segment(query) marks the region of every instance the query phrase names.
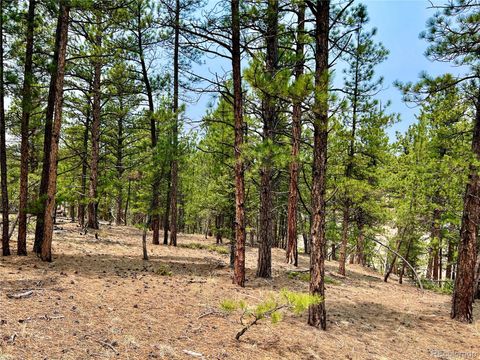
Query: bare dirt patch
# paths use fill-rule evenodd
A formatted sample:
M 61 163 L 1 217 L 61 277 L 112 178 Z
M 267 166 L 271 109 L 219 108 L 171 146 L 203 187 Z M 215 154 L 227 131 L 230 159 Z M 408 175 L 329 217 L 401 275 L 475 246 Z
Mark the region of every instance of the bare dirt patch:
M 150 261 L 141 260 L 141 231 L 130 227 L 103 226 L 96 240 L 93 232 L 83 236 L 76 224 L 64 223 L 54 236 L 54 260 L 52 264 L 43 263 L 33 255 L 0 259 L 0 359 L 307 359 L 429 359 L 480 358 L 480 305 L 475 305 L 476 324 L 466 325 L 448 319 L 450 297 L 419 289 L 407 284 L 384 283 L 379 275 L 366 269 L 350 265 L 346 279 L 335 278 L 335 283 L 327 285 L 328 332 L 319 331 L 306 325 L 306 316 L 287 316 L 281 323 L 273 325 L 266 322 L 252 328 L 237 342 L 234 335 L 241 327 L 238 314 L 224 315 L 218 312 L 220 302 L 225 299 L 244 300 L 251 304 L 260 302 L 273 292 L 286 288 L 297 291 L 308 291 L 308 282 L 288 277 L 294 266 L 284 264 L 284 251 L 273 249 L 274 275 L 271 280 L 255 279 L 256 249 L 247 248 L 247 286 L 242 290 L 231 284 L 228 256 L 211 250 L 148 245 Z M 180 235 L 178 242 L 214 244 L 215 239 L 196 235 Z M 17 299 L 6 296 L 31 290 L 33 294 Z M 308 257 L 300 256 L 300 269 L 308 269 Z M 327 269 L 333 276 L 338 263 L 329 261 Z

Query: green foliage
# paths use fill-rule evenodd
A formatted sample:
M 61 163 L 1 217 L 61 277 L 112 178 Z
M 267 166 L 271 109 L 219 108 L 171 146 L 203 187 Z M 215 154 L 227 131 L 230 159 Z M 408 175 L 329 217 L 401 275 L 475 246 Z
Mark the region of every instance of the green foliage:
M 294 292 L 284 289 L 281 292 L 282 297 L 286 299 L 287 304 L 296 315 L 299 315 L 308 309 L 308 307 L 312 305 L 316 305 L 322 302 L 323 300 L 319 295 L 313 295 L 305 293 Z
M 261 302 L 255 305 L 250 305 L 243 300 L 237 301 L 230 299 L 225 299 L 220 302 L 220 309 L 226 313 L 232 313 L 237 310 L 242 310 L 242 319 L 251 318 L 251 322 L 246 327 L 248 328 L 264 318 L 269 318 L 272 324 L 276 324 L 282 320 L 285 312 L 291 312 L 296 315 L 300 315 L 306 311 L 311 305 L 319 304 L 323 299 L 316 295 L 311 295 L 307 293 L 302 293 L 290 291 L 286 289 L 282 289 L 279 293 L 273 294 L 269 296 Z
M 440 283 L 439 283 L 435 281 L 426 279 L 422 279 L 422 284 L 424 289 L 432 291 L 440 294 L 447 295 L 451 295 L 453 292 L 454 285 L 454 281 L 450 280 L 445 280 Z
M 310 274 L 311 273 L 307 272 L 288 271 L 287 274 L 288 278 L 293 279 L 300 280 L 305 282 L 309 282 L 310 280 Z M 340 284 L 340 282 L 330 277 L 325 275 L 324 278 L 324 282 L 325 284 L 338 285 Z
M 184 244 L 179 244 L 178 247 L 180 247 L 190 249 L 200 249 L 218 253 L 224 255 L 231 253 L 227 247 L 215 244 L 190 243 L 182 243 Z
M 162 276 L 172 276 L 173 274 L 169 266 L 167 265 L 160 265 L 155 271 L 156 274 Z
M 292 279 L 296 279 L 308 282 L 310 281 L 310 273 L 308 272 L 304 272 L 288 271 L 287 274 L 288 278 Z
M 238 309 L 239 308 L 239 304 L 237 301 L 230 299 L 225 299 L 221 301 L 220 306 L 221 310 L 226 312 L 229 313 L 230 313 Z

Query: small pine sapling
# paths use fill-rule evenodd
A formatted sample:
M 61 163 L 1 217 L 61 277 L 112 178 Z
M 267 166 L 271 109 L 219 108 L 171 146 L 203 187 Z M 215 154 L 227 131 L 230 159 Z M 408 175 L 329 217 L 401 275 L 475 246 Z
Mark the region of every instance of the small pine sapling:
M 316 305 L 324 300 L 318 295 L 312 295 L 305 293 L 293 292 L 282 288 L 280 294 L 270 296 L 268 299 L 254 306 L 247 304 L 244 300 L 237 301 L 230 299 L 223 300 L 220 304 L 220 308 L 226 313 L 232 313 L 237 310 L 242 311 L 240 321 L 243 327 L 235 336 L 236 340 L 239 340 L 241 336 L 253 326 L 258 324 L 261 320 L 270 319 L 271 323 L 275 324 L 281 321 L 285 313 L 288 312 L 298 315 L 302 314 L 308 309 L 310 305 Z

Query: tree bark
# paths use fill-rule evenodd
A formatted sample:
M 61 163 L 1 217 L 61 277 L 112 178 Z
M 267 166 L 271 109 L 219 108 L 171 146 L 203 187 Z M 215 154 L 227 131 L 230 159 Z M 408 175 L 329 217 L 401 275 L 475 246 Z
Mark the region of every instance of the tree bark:
M 4 45 L 3 41 L 4 37 L 3 27 L 4 5 L 3 0 L 0 0 L 0 161 L 1 181 L 2 209 L 2 250 L 3 256 L 10 256 L 9 235 L 9 208 L 7 174 L 6 141 L 5 107 L 4 99 L 5 95 L 4 74 Z
M 343 210 L 342 232 L 342 236 L 340 249 L 339 264 L 339 268 L 338 270 L 339 274 L 345 276 L 346 270 L 347 249 L 348 239 L 349 216 L 350 217 L 349 211 L 350 207 L 348 203 L 344 205 Z
M 90 127 L 90 106 L 87 106 L 87 112 L 85 122 L 85 127 L 83 135 L 82 154 L 82 167 L 81 190 L 80 201 L 78 213 L 78 218 L 80 226 L 84 227 L 85 223 L 86 194 L 87 180 L 87 176 L 88 164 L 87 160 L 88 156 L 88 142 Z M 87 102 L 90 103 L 90 98 L 87 98 Z
M 294 100 L 292 111 L 292 126 L 291 155 L 292 159 L 290 165 L 290 175 L 287 222 L 288 226 L 287 235 L 287 245 L 286 258 L 287 262 L 298 266 L 297 225 L 298 188 L 299 159 L 301 132 L 302 104 L 302 99 Z M 298 10 L 297 27 L 296 51 L 295 80 L 299 81 L 304 71 L 304 52 L 305 20 L 305 3 L 300 2 Z
M 98 216 L 98 193 L 97 189 L 98 185 L 98 171 L 99 159 L 100 137 L 101 107 L 101 83 L 102 61 L 100 54 L 95 54 L 93 61 L 93 65 L 94 73 L 92 90 L 93 94 L 92 120 L 91 129 L 91 150 L 90 171 L 89 194 L 89 199 L 87 217 L 87 224 L 89 228 L 95 229 L 99 229 Z M 97 22 L 95 32 L 95 52 L 100 51 L 102 44 L 102 39 L 101 20 L 100 15 L 97 15 Z
M 407 264 L 406 261 L 408 261 L 410 253 L 413 240 L 413 238 L 410 238 L 408 241 L 407 248 L 404 261 L 402 261 L 402 265 L 401 270 L 399 276 L 399 284 L 402 284 L 403 282 L 403 278 Z
M 59 46 L 61 30 L 61 21 L 57 22 L 55 45 L 52 63 L 51 75 L 47 105 L 45 116 L 44 141 L 43 148 L 43 161 L 41 178 L 38 199 L 38 208 L 35 233 L 35 238 L 33 250 L 36 254 L 40 254 L 42 250 L 42 246 L 44 239 L 45 208 L 47 203 L 47 195 L 50 172 L 51 145 L 52 143 L 53 121 L 55 106 L 55 102 L 57 98 L 56 89 L 57 91 L 57 78 L 59 62 Z
M 275 129 L 277 122 L 277 115 L 276 97 L 266 89 L 262 103 L 263 137 L 262 141 L 265 146 L 260 172 L 261 181 L 260 188 L 260 214 L 259 245 L 257 271 L 256 273 L 257 277 L 267 278 L 271 278 L 271 249 L 274 236 L 273 231 L 273 210 L 272 185 L 273 167 L 272 148 L 275 138 Z M 266 47 L 265 70 L 271 80 L 274 81 L 278 66 L 278 0 L 269 0 L 265 16 L 266 20 L 266 30 L 265 37 Z
M 26 46 L 23 90 L 21 128 L 21 151 L 19 203 L 18 226 L 17 255 L 27 255 L 27 247 L 26 243 L 27 229 L 28 184 L 29 146 L 29 124 L 32 107 L 33 62 L 33 48 L 35 20 L 35 0 L 29 0 L 29 4 L 27 16 Z
M 151 147 L 153 154 L 153 158 L 154 164 L 158 165 L 158 153 L 157 145 L 158 137 L 156 125 L 156 121 L 154 116 L 155 108 L 154 110 L 153 92 L 148 74 L 147 65 L 146 66 L 143 50 L 143 39 L 141 26 L 142 22 L 140 5 L 139 3 L 138 14 L 138 27 L 137 32 L 139 59 L 141 67 L 142 77 L 144 84 L 148 102 L 148 114 L 150 121 L 150 127 Z M 151 225 L 153 232 L 152 244 L 159 245 L 160 213 L 159 215 L 160 192 L 160 179 L 156 171 L 153 178 L 152 187 L 151 218 Z M 158 169 L 160 166 L 154 166 L 154 169 Z
M 474 291 L 474 299 L 480 299 L 480 253 L 478 253 L 477 256 L 475 276 L 475 280 L 474 285 L 475 286 Z
M 453 243 L 452 239 L 450 237 L 448 238 L 447 253 L 447 258 L 446 273 L 445 275 L 446 279 L 452 279 L 452 272 L 453 254 L 454 250 Z
M 117 181 L 117 193 L 116 206 L 117 210 L 116 221 L 116 225 L 122 225 L 124 222 L 124 211 L 123 206 L 124 196 L 123 175 L 125 171 L 123 161 L 124 153 L 123 155 L 124 139 L 124 120 L 123 116 L 118 116 L 117 123 L 117 144 L 116 159 Z M 123 103 L 120 99 L 120 105 L 123 112 Z
M 216 240 L 216 244 L 222 244 L 223 242 L 223 214 L 217 214 L 215 218 L 215 226 L 216 230 L 215 232 Z
M 244 288 L 245 280 L 245 242 L 246 238 L 245 227 L 245 203 L 244 164 L 242 156 L 243 136 L 244 129 L 243 116 L 242 89 L 241 66 L 240 31 L 240 11 L 239 0 L 231 0 L 232 32 L 232 67 L 233 89 L 234 132 L 235 184 L 235 220 L 234 224 L 235 232 L 235 246 L 234 269 L 233 283 Z
M 174 84 L 173 105 L 174 121 L 172 134 L 173 140 L 172 168 L 171 179 L 171 210 L 170 233 L 170 241 L 172 245 L 176 246 L 177 242 L 177 203 L 178 181 L 178 131 L 179 113 L 178 115 L 179 107 L 179 51 L 180 21 L 180 0 L 176 0 L 175 15 L 174 53 Z
M 128 181 L 127 196 L 124 213 L 124 225 L 127 226 L 128 224 L 128 212 L 130 200 L 131 194 L 131 184 L 132 180 L 130 178 Z
M 470 166 L 470 172 L 464 199 L 464 205 L 460 236 L 460 241 L 458 251 L 457 267 L 454 290 L 452 298 L 451 318 L 464 322 L 472 323 L 473 319 L 473 305 L 475 281 L 475 267 L 477 255 L 477 244 L 478 222 L 480 219 L 480 178 L 478 166 L 473 163 Z M 476 160 L 480 159 L 480 90 L 477 95 L 476 104 L 476 114 L 473 132 L 472 145 L 473 152 L 477 159 Z
M 314 118 L 313 122 L 314 134 L 313 161 L 312 199 L 311 253 L 310 260 L 310 294 L 322 297 L 322 303 L 309 306 L 308 324 L 326 330 L 326 311 L 324 298 L 325 294 L 324 278 L 325 272 L 326 243 L 325 230 L 326 201 L 325 197 L 326 189 L 327 146 L 328 132 L 328 56 L 330 0 L 317 0 L 314 11 L 315 15 L 315 83 Z
M 169 168 L 169 170 L 167 176 L 167 192 L 165 210 L 164 221 L 163 225 L 164 229 L 164 238 L 163 243 L 164 245 L 168 245 L 170 227 L 169 229 L 170 218 L 171 198 L 171 170 L 172 168 L 170 163 Z
M 439 277 L 439 251 L 440 229 L 440 209 L 434 209 L 433 216 L 431 235 L 432 253 L 431 257 L 432 261 L 432 267 L 431 265 L 432 273 L 432 279 L 437 281 Z
M 44 217 L 44 228 L 43 241 L 41 251 L 41 259 L 44 261 L 52 261 L 51 248 L 53 233 L 55 206 L 56 183 L 57 177 L 58 146 L 59 142 L 62 116 L 63 96 L 63 90 L 67 44 L 68 38 L 68 27 L 70 7 L 62 1 L 60 4 L 58 23 L 59 34 L 57 35 L 58 61 L 56 72 L 54 111 L 54 119 L 52 129 L 52 134 L 49 157 L 50 157 L 50 167 L 49 172 L 46 203 Z
M 364 250 L 365 244 L 364 227 L 363 223 L 359 222 L 357 226 L 358 226 L 358 235 L 356 253 L 356 263 L 362 265 L 362 266 L 366 266 L 365 249 Z

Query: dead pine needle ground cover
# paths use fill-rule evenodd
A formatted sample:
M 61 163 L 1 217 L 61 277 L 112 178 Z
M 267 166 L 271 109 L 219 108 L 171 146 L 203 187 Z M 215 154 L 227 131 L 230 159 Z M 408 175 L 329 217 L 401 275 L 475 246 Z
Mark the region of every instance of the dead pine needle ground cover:
M 327 285 L 328 332 L 318 331 L 306 325 L 306 315 L 287 314 L 276 324 L 266 320 L 253 326 L 237 341 L 234 337 L 242 327 L 238 312 L 225 312 L 220 305 L 225 299 L 256 305 L 285 289 L 298 292 L 308 292 L 308 284 L 292 266 L 284 263 L 284 251 L 273 249 L 273 278 L 269 280 L 255 278 L 257 249 L 247 248 L 247 283 L 244 289 L 231 285 L 231 272 L 228 266 L 228 255 L 213 246 L 215 239 L 196 235 L 181 235 L 178 240 L 180 247 L 148 245 L 149 262 L 142 260 L 141 230 L 130 227 L 102 225 L 96 240 L 94 234 L 81 235 L 78 226 L 66 222 L 54 236 L 54 262 L 45 264 L 31 254 L 26 257 L 14 256 L 0 259 L 0 359 L 282 359 L 433 359 L 480 358 L 480 321 L 468 326 L 449 319 L 450 296 L 420 290 L 409 284 L 384 283 L 380 275 L 355 265 L 349 265 L 346 278 L 334 277 L 337 262 L 327 262 L 327 275 L 332 279 Z M 300 270 L 308 269 L 308 258 L 300 255 Z M 475 319 L 480 318 L 480 309 L 478 303 L 474 307 Z

